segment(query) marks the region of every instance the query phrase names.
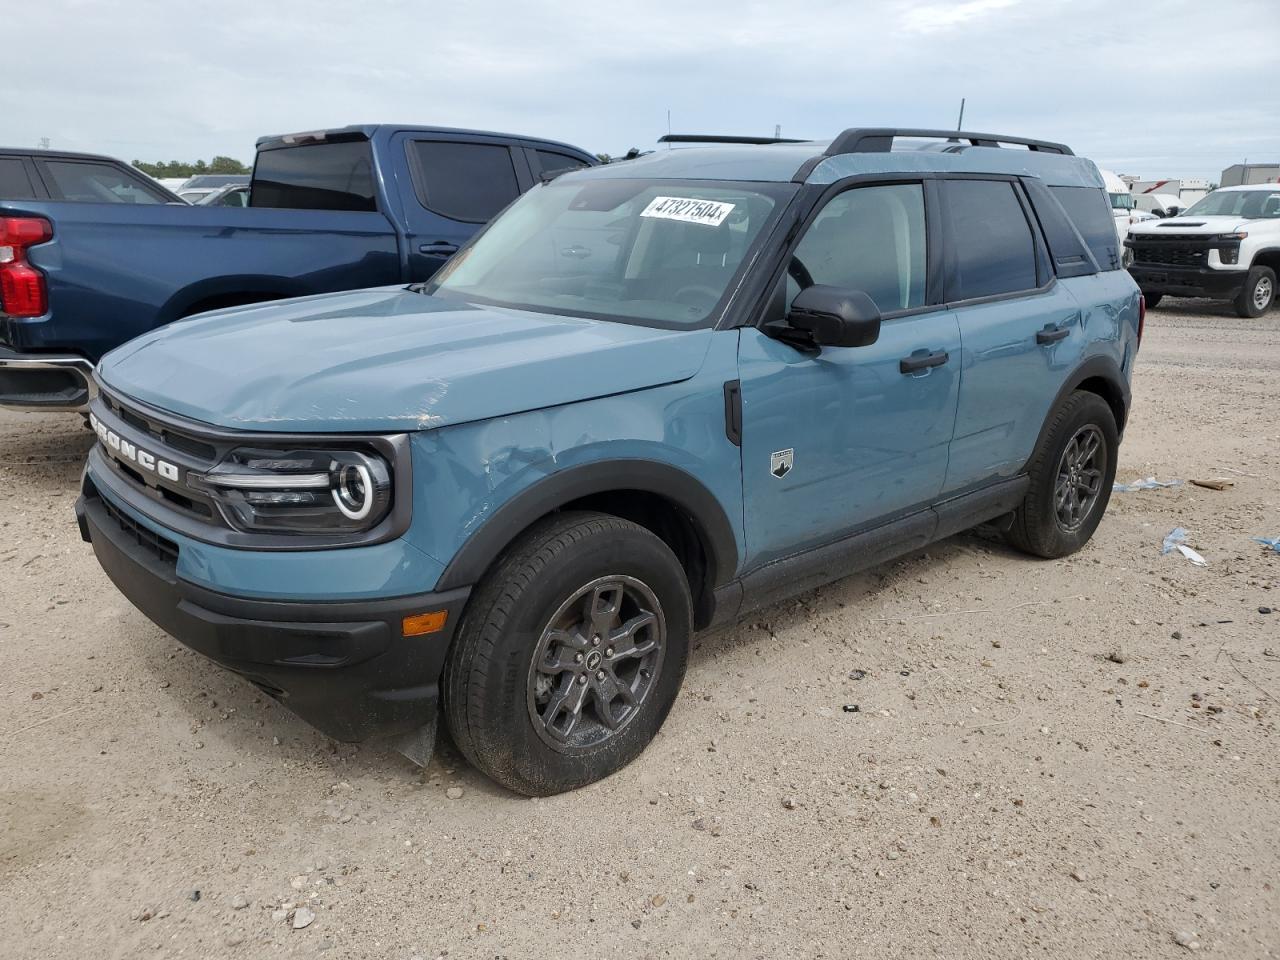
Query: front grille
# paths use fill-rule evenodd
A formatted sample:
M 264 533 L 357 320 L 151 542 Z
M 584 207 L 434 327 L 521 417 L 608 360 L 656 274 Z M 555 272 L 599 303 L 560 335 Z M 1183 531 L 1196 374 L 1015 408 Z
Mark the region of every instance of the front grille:
M 123 512 L 117 509 L 103 497 L 100 501 L 108 514 L 120 527 L 123 532 L 158 559 L 168 565 L 176 565 L 178 559 L 179 549 L 176 543 L 161 536 L 135 521 Z
M 197 458 L 210 461 L 217 460 L 217 451 L 216 447 L 191 435 L 176 431 L 164 424 L 149 418 L 142 412 L 126 406 L 108 394 L 103 394 L 103 400 L 109 409 L 127 423 L 146 434 L 154 441 Z
M 104 459 L 115 474 L 142 496 L 176 509 L 188 517 L 206 524 L 222 525 L 221 514 L 207 494 L 187 484 L 184 478 L 188 472 L 204 473 L 220 459 L 221 452 L 216 445 L 189 432 L 177 429 L 140 409 L 123 402 L 104 390 L 92 408 L 104 426 L 119 433 L 122 445 L 114 450 L 103 443 Z M 127 445 L 133 445 L 160 460 L 176 465 L 180 473 L 177 479 L 164 477 L 158 470 L 148 469 L 135 457 L 120 455 Z
M 1208 250 L 1202 246 L 1162 243 L 1134 246 L 1134 263 L 1172 266 L 1201 267 L 1206 266 Z

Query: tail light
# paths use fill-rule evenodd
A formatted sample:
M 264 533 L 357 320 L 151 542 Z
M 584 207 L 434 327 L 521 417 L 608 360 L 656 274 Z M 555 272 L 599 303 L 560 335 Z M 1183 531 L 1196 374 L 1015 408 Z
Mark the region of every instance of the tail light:
M 1146 312 L 1147 309 L 1144 295 L 1140 294 L 1139 301 L 1139 317 L 1137 335 L 1139 347 L 1140 346 L 1144 332 Z
M 27 247 L 48 241 L 54 235 L 50 221 L 40 218 L 24 218 L 0 217 L 0 312 L 15 317 L 36 317 L 48 311 L 48 300 L 45 275 L 27 261 Z

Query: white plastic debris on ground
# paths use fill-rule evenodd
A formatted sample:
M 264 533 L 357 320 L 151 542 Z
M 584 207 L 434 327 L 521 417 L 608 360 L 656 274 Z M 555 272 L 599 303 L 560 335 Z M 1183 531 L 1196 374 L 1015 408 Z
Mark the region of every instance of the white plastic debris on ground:
M 1187 532 L 1183 527 L 1177 527 L 1165 537 L 1162 545 L 1161 554 L 1166 555 L 1176 550 L 1194 565 L 1203 567 L 1208 565 L 1204 557 L 1185 543 Z

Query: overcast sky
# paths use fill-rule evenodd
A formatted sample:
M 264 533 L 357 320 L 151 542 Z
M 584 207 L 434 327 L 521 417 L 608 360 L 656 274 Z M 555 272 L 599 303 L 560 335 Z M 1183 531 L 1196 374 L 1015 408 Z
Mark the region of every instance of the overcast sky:
M 849 125 L 955 126 L 961 96 L 967 97 L 966 129 L 1062 140 L 1109 169 L 1148 177 L 1217 176 L 1226 165 L 1243 161 L 1280 161 L 1280 11 L 1275 0 L 962 0 L 958 2 L 674 0 L 504 0 L 283 0 L 195 5 L 165 0 L 38 0 L 10 4 L 2 19 L 10 42 L 8 79 L 0 87 L 0 145 L 35 146 L 46 136 L 52 147 L 112 154 L 128 160 L 192 160 L 221 153 L 250 161 L 257 136 L 371 121 L 460 126 L 547 136 L 613 155 L 652 144 L 670 126 L 676 132 L 759 134 L 827 138 Z

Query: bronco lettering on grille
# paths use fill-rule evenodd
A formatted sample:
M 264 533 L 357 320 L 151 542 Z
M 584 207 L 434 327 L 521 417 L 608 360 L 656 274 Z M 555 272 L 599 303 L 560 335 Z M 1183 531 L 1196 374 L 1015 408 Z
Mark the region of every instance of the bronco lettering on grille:
M 119 460 L 134 464 L 145 471 L 156 474 L 164 479 L 177 483 L 180 475 L 178 467 L 137 446 L 111 430 L 91 413 L 90 424 L 109 454 Z

